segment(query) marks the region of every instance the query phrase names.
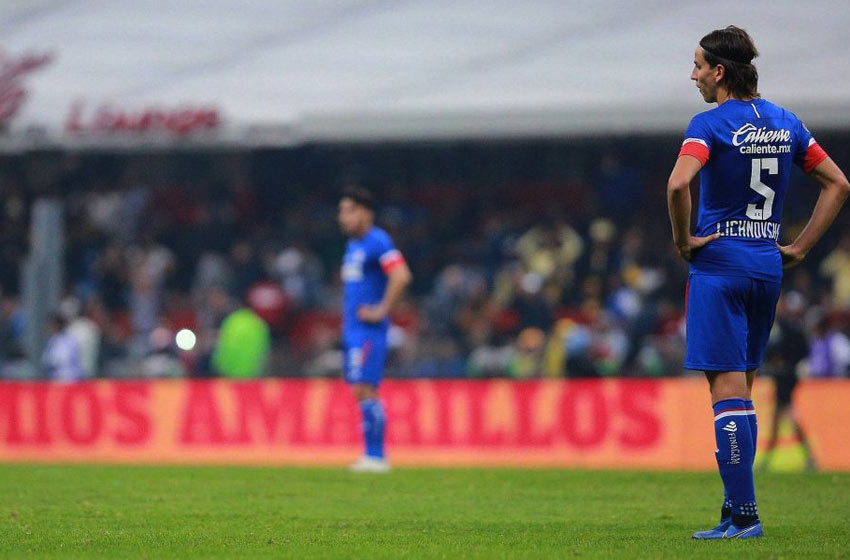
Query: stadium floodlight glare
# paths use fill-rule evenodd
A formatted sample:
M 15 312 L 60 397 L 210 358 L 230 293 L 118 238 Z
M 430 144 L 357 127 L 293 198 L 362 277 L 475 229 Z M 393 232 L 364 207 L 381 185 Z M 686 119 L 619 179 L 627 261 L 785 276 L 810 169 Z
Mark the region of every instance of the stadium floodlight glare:
M 195 347 L 196 341 L 196 336 L 194 332 L 189 329 L 184 328 L 177 332 L 175 336 L 175 342 L 178 348 L 185 351 L 190 351 Z

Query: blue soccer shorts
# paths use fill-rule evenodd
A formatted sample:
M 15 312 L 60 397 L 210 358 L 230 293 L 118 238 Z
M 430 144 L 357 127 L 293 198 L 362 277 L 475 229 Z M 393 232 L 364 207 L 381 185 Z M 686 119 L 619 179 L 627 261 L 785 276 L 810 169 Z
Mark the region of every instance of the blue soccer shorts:
M 687 322 L 685 368 L 704 371 L 744 371 L 756 369 L 760 366 L 774 320 L 776 305 L 781 289 L 781 283 L 743 277 L 690 274 L 686 298 Z
M 346 381 L 350 384 L 367 384 L 377 387 L 381 382 L 387 354 L 387 332 L 382 330 L 374 333 L 357 333 L 347 336 L 344 345 L 344 366 L 343 371 Z

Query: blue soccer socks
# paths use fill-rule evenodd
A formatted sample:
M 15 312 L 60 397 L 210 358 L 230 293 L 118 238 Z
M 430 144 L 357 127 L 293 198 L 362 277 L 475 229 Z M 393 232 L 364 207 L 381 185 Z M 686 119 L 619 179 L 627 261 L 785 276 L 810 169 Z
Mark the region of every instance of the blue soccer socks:
M 748 527 L 758 521 L 753 476 L 754 441 L 749 417 L 755 415 L 752 405 L 748 406 L 742 398 L 720 400 L 714 406 L 715 437 L 717 446 L 716 455 L 719 470 L 724 486 L 726 498 L 724 505 L 730 507 L 733 526 Z
M 725 523 L 731 523 L 732 507 L 731 501 L 729 500 L 728 493 L 725 488 L 725 483 L 724 486 L 724 501 L 721 509 L 720 522 L 721 525 Z
M 363 422 L 362 426 L 366 453 L 368 457 L 383 459 L 384 454 L 385 415 L 382 403 L 376 399 L 368 399 L 360 402 Z
M 757 416 L 754 408 L 754 404 L 752 400 L 744 400 L 744 404 L 747 409 L 747 418 L 749 422 L 753 445 L 753 461 L 757 450 L 758 434 L 758 429 Z
M 713 406 L 716 444 L 716 457 L 724 488 L 724 500 L 721 512 L 720 524 L 716 528 L 692 534 L 694 539 L 704 540 L 763 537 L 762 527 L 758 517 L 753 479 L 753 464 L 757 442 L 757 422 L 752 400 L 736 399 L 727 399 L 718 402 Z
M 749 423 L 752 438 L 753 458 L 754 462 L 755 456 L 757 450 L 758 434 L 758 429 L 757 416 L 755 412 L 753 400 L 744 400 L 744 406 L 747 411 L 747 419 Z M 721 510 L 720 521 L 721 525 L 731 523 L 732 505 L 724 484 L 724 501 Z

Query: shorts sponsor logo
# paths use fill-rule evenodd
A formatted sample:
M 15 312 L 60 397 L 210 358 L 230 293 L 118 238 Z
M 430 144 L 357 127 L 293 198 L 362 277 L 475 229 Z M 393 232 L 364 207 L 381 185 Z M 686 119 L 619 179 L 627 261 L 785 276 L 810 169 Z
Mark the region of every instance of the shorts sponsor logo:
M 363 357 L 363 352 L 361 348 L 351 348 L 348 352 L 348 361 L 349 365 L 348 376 L 349 380 L 355 381 L 360 379 L 362 375 Z

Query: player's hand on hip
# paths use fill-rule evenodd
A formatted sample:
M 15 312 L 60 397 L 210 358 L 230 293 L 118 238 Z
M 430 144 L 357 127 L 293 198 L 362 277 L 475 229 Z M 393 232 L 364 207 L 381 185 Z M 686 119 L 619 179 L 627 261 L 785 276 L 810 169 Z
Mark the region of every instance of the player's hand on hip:
M 376 305 L 363 305 L 358 308 L 357 313 L 358 319 L 366 323 L 378 323 L 384 320 L 388 316 L 388 311 L 381 303 Z
M 706 245 L 708 243 L 720 237 L 720 232 L 707 236 L 703 237 L 689 236 L 687 245 L 678 246 L 677 248 L 681 257 L 686 261 L 690 261 L 693 256 L 694 252 Z
M 800 264 L 805 259 L 805 254 L 796 249 L 793 244 L 784 246 L 777 245 L 782 258 L 783 268 L 786 269 L 794 267 Z

